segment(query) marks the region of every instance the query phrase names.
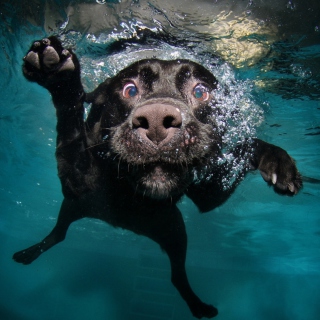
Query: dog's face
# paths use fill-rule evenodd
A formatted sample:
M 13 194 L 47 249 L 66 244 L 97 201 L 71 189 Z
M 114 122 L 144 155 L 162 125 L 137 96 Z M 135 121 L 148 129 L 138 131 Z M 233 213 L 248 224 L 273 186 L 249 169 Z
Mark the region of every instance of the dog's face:
M 99 139 L 104 139 L 103 150 L 98 153 L 106 155 L 120 168 L 121 174 L 126 176 L 136 191 L 154 199 L 162 199 L 182 194 L 192 181 L 194 169 L 198 166 L 208 164 L 208 160 L 218 154 L 221 147 L 221 140 L 212 113 L 214 106 L 214 98 L 211 93 L 216 87 L 217 81 L 213 75 L 203 67 L 195 63 L 186 60 L 164 61 L 154 59 L 140 61 L 125 69 L 107 83 L 105 89 L 96 97 L 96 102 L 102 106 L 102 115 L 99 131 Z

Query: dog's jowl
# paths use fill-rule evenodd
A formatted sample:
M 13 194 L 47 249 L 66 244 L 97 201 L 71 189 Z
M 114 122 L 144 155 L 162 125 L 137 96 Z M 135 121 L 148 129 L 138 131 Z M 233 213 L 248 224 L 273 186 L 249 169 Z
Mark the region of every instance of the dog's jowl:
M 57 133 L 56 156 L 64 198 L 56 224 L 51 233 L 39 243 L 14 254 L 14 260 L 28 265 L 50 248 L 64 239 L 69 226 L 72 222 L 85 217 L 98 218 L 114 226 L 124 228 L 148 237 L 158 243 L 168 255 L 171 263 L 171 280 L 195 317 L 215 317 L 219 311 L 211 305 L 203 303 L 193 291 L 188 281 L 185 268 L 187 237 L 182 216 L 176 204 L 183 195 L 189 196 L 201 212 L 210 211 L 225 201 L 230 195 L 241 178 L 234 180 L 234 186 L 225 190 L 222 180 L 231 168 L 218 161 L 223 148 L 221 135 L 216 118 L 220 115 L 215 103 L 214 93 L 218 84 L 216 78 L 200 64 L 186 60 L 165 61 L 154 59 L 139 61 L 123 70 L 116 76 L 105 81 L 93 93 L 85 93 L 81 84 L 79 63 L 73 51 L 64 49 L 56 37 L 35 41 L 24 59 L 23 72 L 26 78 L 43 86 L 51 93 L 57 116 Z M 296 194 L 302 185 L 301 178 L 294 161 L 283 149 L 257 139 L 249 139 L 239 144 L 233 151 L 234 158 L 243 157 L 247 164 L 247 169 L 259 169 L 264 179 L 281 193 Z M 89 116 L 84 122 L 84 101 L 92 104 Z

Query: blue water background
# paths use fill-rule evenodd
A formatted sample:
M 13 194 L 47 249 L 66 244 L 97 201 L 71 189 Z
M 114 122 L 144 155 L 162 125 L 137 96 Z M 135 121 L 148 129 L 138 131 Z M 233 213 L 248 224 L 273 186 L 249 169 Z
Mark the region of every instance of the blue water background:
M 48 92 L 36 85 L 28 82 L 21 76 L 21 61 L 32 40 L 48 35 L 44 25 L 44 0 L 37 10 L 37 20 L 25 20 L 16 2 L 1 1 L 1 13 L 0 85 L 1 91 L 0 114 L 0 200 L 1 205 L 0 228 L 0 318 L 7 320 L 80 319 L 144 320 L 149 319 L 193 319 L 187 307 L 170 283 L 169 261 L 157 246 L 149 240 L 109 226 L 98 221 L 85 220 L 74 223 L 70 228 L 66 240 L 46 253 L 28 267 L 18 264 L 11 259 L 13 253 L 37 242 L 50 232 L 55 223 L 62 198 L 55 164 L 55 112 Z M 320 55 L 319 14 L 313 19 L 298 23 L 310 24 L 309 33 L 295 35 L 274 45 L 273 51 L 278 53 L 277 58 L 264 57 L 273 61 L 273 67 L 263 72 L 260 64 L 247 68 L 239 68 L 234 71 L 238 79 L 260 80 L 265 83 L 277 82 L 273 88 L 253 88 L 253 94 L 265 111 L 265 119 L 258 131 L 259 137 L 284 148 L 294 157 L 305 180 L 303 190 L 295 197 L 281 196 L 266 185 L 258 172 L 249 174 L 226 204 L 212 212 L 201 215 L 187 198 L 178 205 L 184 213 L 189 239 L 187 270 L 193 288 L 204 301 L 215 305 L 220 311 L 219 319 L 273 319 L 314 320 L 320 317 L 320 173 Z M 29 6 L 37 6 L 31 1 Z

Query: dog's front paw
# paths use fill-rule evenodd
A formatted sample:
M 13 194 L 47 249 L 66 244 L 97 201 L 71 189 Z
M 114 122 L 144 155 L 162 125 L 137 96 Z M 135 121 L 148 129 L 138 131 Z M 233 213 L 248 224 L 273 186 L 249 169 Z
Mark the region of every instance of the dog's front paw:
M 278 147 L 271 145 L 272 147 L 266 153 L 262 155 L 258 168 L 264 180 L 274 185 L 276 190 L 284 193 L 295 194 L 301 189 L 302 185 L 302 177 L 298 171 L 294 160 L 290 157 L 286 151 Z
M 52 36 L 38 41 L 35 41 L 24 58 L 23 71 L 24 76 L 29 80 L 37 83 L 49 89 L 54 83 L 62 81 L 74 76 L 75 72 L 78 68 L 78 63 L 77 59 L 71 50 L 67 50 L 63 48 L 61 42 L 56 37 Z

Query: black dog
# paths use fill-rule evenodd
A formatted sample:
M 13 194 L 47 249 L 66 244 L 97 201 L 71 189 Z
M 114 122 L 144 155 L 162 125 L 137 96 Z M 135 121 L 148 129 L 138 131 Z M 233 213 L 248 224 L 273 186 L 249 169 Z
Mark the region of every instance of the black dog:
M 235 179 L 233 187 L 225 190 L 222 180 L 230 169 L 227 165 L 219 164 L 217 160 L 221 153 L 222 146 L 221 135 L 214 116 L 214 90 L 218 84 L 216 78 L 202 66 L 188 60 L 164 61 L 153 59 L 140 61 L 123 70 L 115 77 L 108 79 L 89 95 L 84 92 L 80 78 L 80 67 L 77 59 L 71 50 L 65 50 L 55 36 L 34 43 L 24 59 L 23 71 L 26 78 L 43 86 L 50 91 L 57 112 L 57 141 L 56 154 L 64 198 L 56 225 L 50 234 L 41 242 L 14 254 L 14 260 L 24 264 L 29 264 L 50 248 L 65 238 L 68 227 L 72 222 L 85 217 L 97 218 L 148 237 L 157 242 L 170 258 L 172 273 L 172 282 L 188 305 L 193 315 L 198 318 L 216 316 L 218 312 L 216 308 L 201 301 L 190 287 L 185 270 L 187 239 L 184 223 L 180 212 L 176 206 L 177 201 L 185 194 L 195 203 L 201 212 L 212 210 L 226 200 L 235 187 L 239 179 Z M 233 152 L 235 157 L 244 157 L 250 166 L 261 171 L 263 178 L 285 193 L 296 194 L 303 184 L 293 160 L 283 149 L 257 139 L 242 142 Z M 89 117 L 84 121 L 83 102 L 92 102 Z

